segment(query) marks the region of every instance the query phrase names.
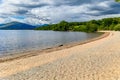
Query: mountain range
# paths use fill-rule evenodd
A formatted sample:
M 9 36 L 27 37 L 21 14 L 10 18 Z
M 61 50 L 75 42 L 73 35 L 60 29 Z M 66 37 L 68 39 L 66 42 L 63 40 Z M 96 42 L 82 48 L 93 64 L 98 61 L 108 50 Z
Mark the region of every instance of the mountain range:
M 17 22 L 9 22 L 11 23 L 1 24 L 0 25 L 0 29 L 3 30 L 32 30 L 36 28 L 37 26 L 30 25 L 25 23 Z

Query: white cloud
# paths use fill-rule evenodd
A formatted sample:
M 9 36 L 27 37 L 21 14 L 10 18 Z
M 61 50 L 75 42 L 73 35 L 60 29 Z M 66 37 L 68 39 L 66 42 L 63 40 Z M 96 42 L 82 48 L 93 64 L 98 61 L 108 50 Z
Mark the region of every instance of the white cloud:
M 41 23 L 39 24 L 49 24 L 48 21 L 44 21 L 36 18 L 28 18 L 24 19 L 25 22 L 30 23 L 35 22 L 33 24 L 37 25 L 37 24 Z
M 62 20 L 73 21 L 84 21 L 92 19 L 97 19 L 103 17 L 112 17 L 113 15 L 115 16 L 119 16 L 119 11 L 115 8 L 119 9 L 120 5 L 114 2 L 114 0 L 95 0 L 97 1 L 91 0 L 73 0 L 75 1 L 67 0 L 33 0 L 3 0 L 1 5 L 1 2 L 0 5 L 0 22 L 18 21 L 33 24 L 38 24 L 43 23 L 41 24 L 50 23 L 54 23 L 58 22 Z M 12 17 L 15 16 L 25 16 L 25 18 L 24 19 L 20 19 L 16 17 Z
M 0 18 L 0 23 L 3 23 L 4 21 L 4 19 L 2 18 Z

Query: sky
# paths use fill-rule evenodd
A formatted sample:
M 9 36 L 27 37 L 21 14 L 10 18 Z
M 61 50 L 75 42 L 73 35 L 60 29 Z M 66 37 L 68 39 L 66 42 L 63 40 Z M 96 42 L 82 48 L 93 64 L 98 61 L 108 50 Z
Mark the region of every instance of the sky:
M 26 23 L 34 25 L 45 24 L 53 23 L 57 23 L 63 20 L 65 20 L 69 22 L 73 22 L 77 21 L 78 22 L 91 20 L 96 19 L 96 20 L 99 19 L 110 17 L 120 17 L 120 3 L 118 3 L 113 0 L 0 0 L 0 24 L 15 21 Z

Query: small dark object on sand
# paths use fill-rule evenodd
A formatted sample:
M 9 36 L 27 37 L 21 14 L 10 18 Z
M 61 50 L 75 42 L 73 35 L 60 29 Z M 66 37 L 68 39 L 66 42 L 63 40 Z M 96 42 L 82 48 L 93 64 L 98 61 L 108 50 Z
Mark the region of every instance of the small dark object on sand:
M 64 45 L 62 44 L 60 45 L 58 46 L 60 47 Z

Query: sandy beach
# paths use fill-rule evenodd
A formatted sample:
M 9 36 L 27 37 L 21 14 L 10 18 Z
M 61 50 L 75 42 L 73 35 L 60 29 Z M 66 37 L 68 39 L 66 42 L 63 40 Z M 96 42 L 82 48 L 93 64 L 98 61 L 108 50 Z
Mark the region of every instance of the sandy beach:
M 110 34 L 101 38 L 92 40 L 93 41 L 88 41 L 89 43 L 86 42 L 85 44 L 81 43 L 81 45 L 79 45 L 69 46 L 68 48 L 62 47 L 62 49 L 58 49 L 53 51 L 48 51 L 48 53 L 39 55 L 32 56 L 32 55 L 28 57 L 20 58 L 6 59 L 5 60 L 3 59 L 0 64 L 0 80 L 120 80 L 120 32 L 114 31 L 108 31 Z M 35 53 L 41 53 L 38 51 L 33 51 L 32 54 Z

